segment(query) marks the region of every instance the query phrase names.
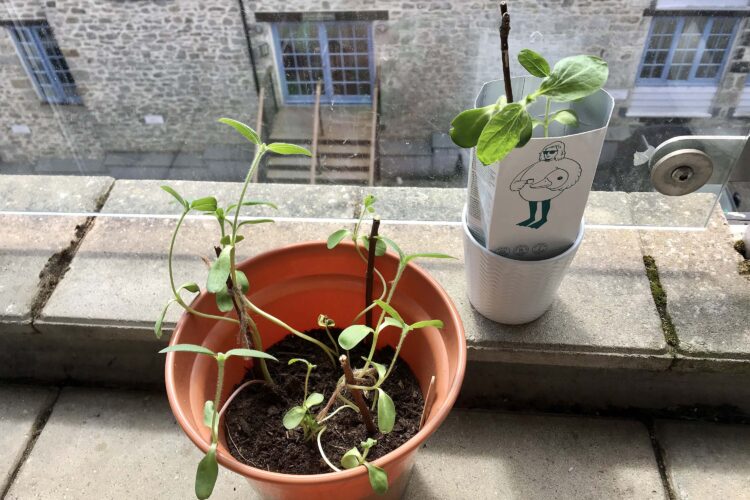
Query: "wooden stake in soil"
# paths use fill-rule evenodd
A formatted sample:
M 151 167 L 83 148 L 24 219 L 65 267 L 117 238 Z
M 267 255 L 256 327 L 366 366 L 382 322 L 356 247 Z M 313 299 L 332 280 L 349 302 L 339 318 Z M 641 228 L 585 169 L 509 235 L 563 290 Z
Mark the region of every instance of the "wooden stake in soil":
M 425 422 L 434 402 L 435 390 L 435 378 L 434 374 L 431 378 L 427 393 L 425 395 L 424 404 L 422 414 L 420 421 L 419 428 L 420 429 L 424 426 Z
M 507 2 L 505 1 L 500 2 L 501 16 L 502 16 L 499 30 L 500 32 L 503 75 L 507 101 L 509 103 L 513 103 L 513 98 L 510 73 L 508 37 L 510 30 L 510 18 L 507 7 Z
M 368 242 L 369 242 L 367 267 L 366 280 L 365 303 L 365 308 L 369 307 L 373 301 L 373 292 L 374 270 L 376 247 L 378 231 L 380 223 L 380 217 L 374 217 Z M 371 309 L 366 312 L 366 320 L 365 324 L 371 328 L 374 328 L 373 323 L 373 311 Z
M 374 423 L 369 409 L 365 401 L 361 390 L 348 387 L 355 403 L 359 409 L 364 423 L 369 434 L 373 435 L 377 433 L 377 429 Z M 356 385 L 353 373 L 347 357 L 346 355 L 342 355 L 339 360 L 344 371 L 346 382 L 348 386 Z

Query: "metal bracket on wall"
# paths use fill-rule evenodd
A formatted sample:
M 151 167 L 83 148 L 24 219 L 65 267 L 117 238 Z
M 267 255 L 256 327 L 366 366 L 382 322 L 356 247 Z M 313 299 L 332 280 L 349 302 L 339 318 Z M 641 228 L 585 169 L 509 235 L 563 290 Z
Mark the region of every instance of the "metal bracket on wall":
M 680 136 L 665 141 L 655 149 L 649 161 L 652 184 L 657 191 L 668 196 L 682 196 L 693 192 L 708 184 L 725 186 L 736 166 L 746 164 L 750 159 L 749 137 L 741 136 Z

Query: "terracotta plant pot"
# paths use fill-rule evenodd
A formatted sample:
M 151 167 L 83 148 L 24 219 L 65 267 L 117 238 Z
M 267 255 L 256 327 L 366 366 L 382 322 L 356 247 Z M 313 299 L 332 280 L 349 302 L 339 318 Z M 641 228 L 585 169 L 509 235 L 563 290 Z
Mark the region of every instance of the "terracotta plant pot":
M 456 308 L 441 286 L 417 266 L 409 265 L 399 285 L 392 303 L 408 323 L 426 319 L 442 319 L 445 325 L 440 331 L 432 328 L 409 334 L 401 351 L 401 358 L 411 367 L 425 395 L 432 375 L 436 377 L 435 398 L 424 427 L 404 445 L 373 462 L 387 471 L 390 485 L 387 495 L 378 496 L 371 489 L 364 467 L 334 473 L 311 475 L 291 475 L 260 470 L 241 463 L 228 452 L 222 425 L 218 459 L 221 465 L 244 476 L 263 497 L 277 499 L 315 499 L 400 498 L 408 482 L 418 449 L 446 418 L 459 393 L 466 365 L 466 345 L 463 327 Z M 347 325 L 363 308 L 365 265 L 354 252 L 352 244 L 342 244 L 330 251 L 322 241 L 293 245 L 259 255 L 237 266 L 248 275 L 251 285 L 249 297 L 256 305 L 302 331 L 315 328 L 318 315 L 323 313 L 335 320 L 337 325 Z M 176 419 L 190 439 L 204 452 L 209 448 L 209 431 L 202 423 L 204 402 L 214 396 L 217 364 L 210 357 L 181 352 L 167 354 L 165 375 L 168 397 Z M 234 325 L 184 314 L 171 337 L 170 345 L 186 343 L 199 344 L 215 351 L 226 351 L 236 346 Z M 244 376 L 249 363 L 236 357 L 227 362 L 223 397 L 224 401 Z M 281 340 L 288 333 L 267 321 L 261 319 L 258 323 L 265 349 Z M 388 280 L 396 274 L 397 257 L 389 253 L 378 260 L 377 266 Z M 219 315 L 213 298 L 204 291 L 192 305 L 196 310 Z M 394 345 L 398 336 L 384 334 L 378 343 Z

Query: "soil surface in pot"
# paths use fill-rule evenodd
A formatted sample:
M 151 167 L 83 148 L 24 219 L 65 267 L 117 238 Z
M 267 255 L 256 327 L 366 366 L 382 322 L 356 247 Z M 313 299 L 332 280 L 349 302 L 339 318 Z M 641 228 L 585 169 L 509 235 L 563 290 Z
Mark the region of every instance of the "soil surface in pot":
M 301 428 L 287 432 L 282 423 L 284 414 L 294 406 L 300 405 L 303 397 L 306 367 L 303 363 L 287 364 L 291 358 L 303 358 L 318 366 L 310 374 L 309 391 L 322 393 L 326 399 L 322 404 L 313 408 L 313 416 L 324 407 L 343 372 L 337 361 L 335 368 L 321 349 L 308 341 L 290 335 L 267 350 L 280 361 L 268 362 L 268 368 L 276 385 L 272 388 L 262 384 L 253 384 L 244 389 L 231 403 L 225 415 L 225 426 L 230 453 L 239 461 L 259 469 L 290 474 L 318 474 L 332 472 L 321 457 L 315 439 L 305 442 Z M 417 379 L 404 361 L 400 358 L 382 388 L 393 399 L 397 414 L 392 433 L 372 436 L 378 443 L 368 453 L 368 461 L 372 461 L 396 449 L 417 433 L 424 401 Z M 340 469 L 340 458 L 347 451 L 367 439 L 368 435 L 359 414 L 349 409 L 344 409 L 325 422 L 327 428 L 322 437 L 323 448 L 329 460 Z M 361 344 L 350 353 L 354 368 L 361 367 L 368 350 Z M 375 353 L 374 361 L 388 366 L 395 352 L 390 346 Z M 306 333 L 329 345 L 329 341 L 324 330 L 313 330 Z M 329 415 L 340 405 L 335 403 Z M 377 411 L 373 411 L 373 417 L 377 423 Z M 351 395 L 345 391 L 344 396 L 351 400 Z M 253 379 L 249 371 L 246 380 Z M 335 337 L 339 331 L 332 331 Z

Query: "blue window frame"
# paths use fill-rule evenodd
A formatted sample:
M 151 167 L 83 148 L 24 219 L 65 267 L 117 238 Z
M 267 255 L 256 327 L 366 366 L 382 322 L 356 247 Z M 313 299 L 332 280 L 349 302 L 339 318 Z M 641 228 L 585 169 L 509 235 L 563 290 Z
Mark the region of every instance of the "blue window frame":
M 361 104 L 370 103 L 375 75 L 372 53 L 372 28 L 370 23 L 354 22 L 310 22 L 306 23 L 279 23 L 273 25 L 273 30 L 277 60 L 285 103 L 313 103 L 315 98 L 315 88 L 318 81 L 323 81 L 322 101 L 328 103 L 338 103 Z
M 55 104 L 81 104 L 81 99 L 77 92 L 74 79 L 49 25 L 45 23 L 37 23 L 29 25 L 10 25 L 9 30 L 19 56 L 26 71 L 33 83 L 37 93 L 44 102 Z
M 729 17 L 664 17 L 660 16 L 653 19 L 638 73 L 637 83 L 643 85 L 709 85 L 718 82 L 726 63 L 737 28 L 738 19 Z

